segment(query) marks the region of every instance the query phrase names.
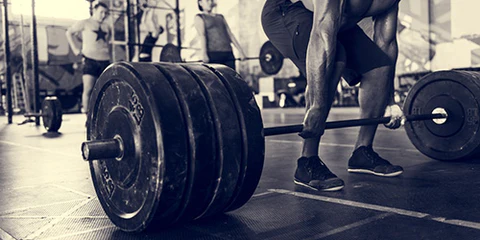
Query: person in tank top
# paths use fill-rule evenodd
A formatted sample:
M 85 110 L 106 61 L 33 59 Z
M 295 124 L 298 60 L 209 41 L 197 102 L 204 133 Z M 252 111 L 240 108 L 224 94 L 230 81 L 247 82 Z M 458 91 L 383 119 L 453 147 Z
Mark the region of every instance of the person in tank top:
M 213 0 L 198 0 L 198 8 L 202 13 L 196 15 L 194 22 L 196 30 L 197 30 L 201 46 L 201 51 L 202 60 L 206 63 L 214 63 L 223 64 L 235 70 L 235 56 L 234 56 L 231 44 L 233 44 L 239 52 L 241 61 L 245 59 L 245 54 L 240 44 L 233 34 L 227 22 L 222 14 L 213 13 L 212 11 L 216 4 Z

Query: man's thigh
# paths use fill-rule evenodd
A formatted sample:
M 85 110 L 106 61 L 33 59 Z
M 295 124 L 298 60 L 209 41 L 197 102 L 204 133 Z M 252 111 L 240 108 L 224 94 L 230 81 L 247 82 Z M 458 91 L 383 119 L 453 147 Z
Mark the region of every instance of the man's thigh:
M 346 57 L 346 68 L 344 78 L 351 86 L 355 85 L 361 81 L 362 75 L 375 69 L 386 66 L 393 66 L 393 62 L 390 58 L 373 40 L 369 38 L 359 26 L 355 26 L 355 27 L 339 33 L 338 38 L 339 42 L 341 42 L 345 49 Z

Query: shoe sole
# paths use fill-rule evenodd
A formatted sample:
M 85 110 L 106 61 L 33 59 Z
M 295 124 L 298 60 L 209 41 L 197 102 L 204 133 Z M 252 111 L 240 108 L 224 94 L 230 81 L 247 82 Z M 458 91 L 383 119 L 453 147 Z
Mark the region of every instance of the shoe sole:
M 298 185 L 312 189 L 318 191 L 336 191 L 340 190 L 344 188 L 344 185 L 340 186 L 332 187 L 333 188 L 319 189 L 315 188 L 307 184 L 300 182 L 296 180 L 294 180 L 294 183 Z
M 348 172 L 353 173 L 361 173 L 370 174 L 378 176 L 387 177 L 394 177 L 399 175 L 403 173 L 403 171 L 400 171 L 386 174 L 375 172 L 371 170 L 359 169 L 348 169 Z

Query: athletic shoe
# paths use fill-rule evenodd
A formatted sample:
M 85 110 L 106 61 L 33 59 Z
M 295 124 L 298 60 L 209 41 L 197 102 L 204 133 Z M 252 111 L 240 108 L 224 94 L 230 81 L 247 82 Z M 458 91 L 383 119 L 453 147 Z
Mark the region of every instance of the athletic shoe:
M 348 165 L 348 172 L 355 173 L 363 173 L 377 175 L 375 176 L 392 177 L 397 176 L 403 173 L 403 168 L 400 166 L 393 165 L 388 161 L 382 158 L 373 150 L 372 146 L 361 146 L 354 151 L 350 159 Z
M 294 179 L 295 184 L 310 188 L 315 190 L 322 191 L 336 191 L 342 189 L 344 186 L 344 182 L 329 170 L 326 165 L 322 162 L 318 156 L 313 156 L 308 158 L 304 157 L 299 158 L 297 162 L 298 163 Z

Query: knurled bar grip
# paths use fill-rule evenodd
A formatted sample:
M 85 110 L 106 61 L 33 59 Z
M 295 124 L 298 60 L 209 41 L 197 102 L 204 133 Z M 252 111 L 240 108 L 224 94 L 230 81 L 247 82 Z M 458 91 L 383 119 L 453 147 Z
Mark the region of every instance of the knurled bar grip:
M 116 138 L 90 141 L 82 143 L 82 155 L 84 160 L 109 159 L 114 158 L 121 159 L 124 153 L 124 148 L 122 139 L 119 137 L 114 137 Z M 332 129 L 359 126 L 370 125 L 374 125 L 391 122 L 391 117 L 382 117 L 380 118 L 359 119 L 353 120 L 347 120 L 328 122 L 327 121 L 325 129 Z M 288 125 L 286 126 L 264 128 L 264 132 L 265 136 L 277 135 L 302 132 L 303 125 Z M 406 121 L 416 121 L 429 120 L 443 118 L 447 118 L 447 114 L 439 113 L 434 114 L 430 114 L 410 115 L 405 117 Z
M 382 117 L 380 118 L 359 119 L 353 120 L 345 120 L 339 121 L 327 122 L 325 129 L 331 129 L 360 126 L 384 124 L 390 122 L 391 118 L 389 117 Z M 304 126 L 300 124 L 298 125 L 291 125 L 274 127 L 264 128 L 264 135 L 269 136 L 301 132 Z M 447 118 L 447 115 L 442 113 L 438 113 L 436 114 L 425 114 L 413 115 L 405 116 L 406 121 L 418 121 L 435 119 L 442 118 Z

